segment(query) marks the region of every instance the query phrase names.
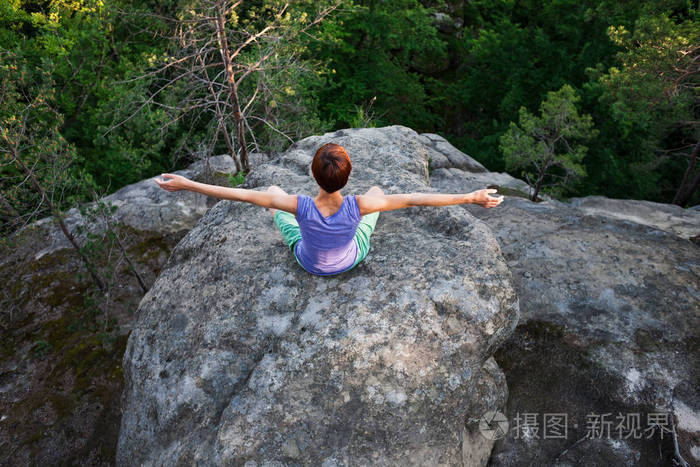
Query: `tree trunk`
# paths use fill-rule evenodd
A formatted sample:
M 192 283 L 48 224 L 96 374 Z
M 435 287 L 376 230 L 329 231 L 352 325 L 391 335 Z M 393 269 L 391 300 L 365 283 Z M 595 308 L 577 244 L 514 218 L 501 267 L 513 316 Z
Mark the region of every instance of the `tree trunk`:
M 696 161 L 700 152 L 700 139 L 694 147 L 689 159 L 687 168 L 684 174 L 684 176 L 676 193 L 672 202 L 674 204 L 681 206 L 683 206 L 688 203 L 690 199 L 698 187 L 698 181 L 700 177 L 700 174 L 696 175 L 692 183 L 688 187 L 688 181 L 692 174 L 693 173 Z
M 241 165 L 245 174 L 249 173 L 249 166 L 245 138 L 245 131 L 244 124 L 237 92 L 237 88 L 229 49 L 225 32 L 225 1 L 221 0 L 217 12 L 215 20 L 219 49 L 224 63 L 226 74 L 226 79 L 229 91 L 229 98 L 233 107 L 237 133 L 238 144 L 240 148 L 240 157 Z M 236 153 L 231 156 L 236 158 Z
M 125 248 L 121 242 L 119 238 L 118 232 L 115 232 L 115 238 L 116 242 L 122 253 L 122 254 L 131 270 L 133 274 L 137 280 L 145 295 L 149 291 L 145 284 L 140 275 L 136 269 L 129 256 Z
M 531 200 L 532 201 L 536 202 L 537 200 L 537 196 L 540 190 L 544 180 L 545 174 L 545 172 L 541 172 L 535 185 L 533 194 Z
M 694 194 L 698 189 L 700 185 L 700 172 L 695 175 L 695 176 L 692 182 L 688 188 L 687 188 L 677 204 L 682 207 L 683 206 L 690 202 Z
M 207 79 L 209 91 L 215 102 L 216 114 L 218 121 L 218 127 L 220 131 L 223 131 L 223 136 L 228 149 L 233 159 L 236 166 L 236 172 L 237 174 L 241 172 L 241 164 L 236 156 L 234 147 L 230 137 L 223 113 L 220 107 L 219 102 L 211 81 L 209 77 L 203 60 L 200 54 L 198 58 L 204 69 L 204 73 Z

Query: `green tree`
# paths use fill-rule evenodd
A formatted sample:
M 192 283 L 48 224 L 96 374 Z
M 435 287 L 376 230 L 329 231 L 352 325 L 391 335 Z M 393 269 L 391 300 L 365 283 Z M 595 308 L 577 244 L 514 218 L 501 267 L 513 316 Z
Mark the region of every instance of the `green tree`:
M 432 16 L 437 8 L 425 8 L 419 0 L 389 0 L 385 1 L 367 0 L 344 0 L 339 12 L 321 25 L 316 36 L 308 41 L 308 55 L 317 59 L 324 65 L 321 69 L 323 81 L 313 90 L 320 103 L 321 116 L 330 120 L 336 130 L 358 124 L 364 117 L 358 119 L 359 112 L 372 106 L 376 125 L 402 124 L 420 131 L 434 130 L 443 124 L 435 110 L 445 105 L 440 82 L 449 63 L 445 41 L 439 35 Z
M 258 138 L 267 134 L 266 142 L 271 140 L 270 131 L 278 138 L 282 135 L 289 143 L 294 141 L 285 131 L 304 127 L 314 120 L 313 112 L 308 112 L 299 96 L 309 78 L 304 75 L 313 69 L 299 57 L 304 48 L 298 37 L 309 32 L 339 5 L 331 1 L 315 2 L 308 0 L 296 2 L 269 0 L 258 5 L 222 0 L 204 0 L 195 2 L 182 2 L 173 18 L 162 18 L 173 26 L 162 35 L 168 42 L 167 50 L 153 60 L 153 65 L 146 73 L 130 80 L 148 82 L 152 87 L 146 100 L 137 104 L 129 119 L 165 94 L 171 97 L 164 107 L 174 123 L 188 116 L 201 122 L 201 134 L 210 154 L 221 140 L 226 150 L 235 161 L 237 172 L 249 172 L 248 151 L 259 150 Z
M 631 164 L 652 184 L 665 185 L 668 192 L 674 189 L 673 202 L 683 206 L 691 200 L 700 183 L 700 165 L 697 161 L 700 135 L 700 125 L 697 118 L 700 100 L 700 28 L 698 12 L 694 11 L 689 18 L 676 22 L 665 13 L 637 19 L 632 31 L 623 26 L 610 26 L 609 33 L 611 40 L 623 49 L 617 54 L 620 65 L 608 69 L 606 73 L 598 75 L 598 84 L 602 89 L 600 100 L 609 107 L 612 116 L 619 126 L 622 138 L 636 141 Z
M 88 271 L 94 283 L 101 291 L 105 290 L 104 280 L 100 277 L 93 264 L 83 252 L 77 240 L 64 221 L 63 207 L 72 204 L 65 196 L 89 185 L 91 177 L 75 172 L 74 164 L 76 157 L 75 148 L 62 137 L 59 130 L 63 118 L 53 107 L 54 90 L 49 61 L 45 62 L 42 70 L 33 70 L 21 57 L 9 51 L 3 51 L 3 59 L 0 69 L 0 195 L 6 211 L 4 216 L 13 215 L 17 218 L 3 223 L 2 234 L 8 234 L 43 215 L 52 216 Z M 10 237 L 3 236 L 3 241 Z
M 519 108 L 519 126 L 511 122 L 508 130 L 500 139 L 500 148 L 504 155 L 506 167 L 510 170 L 523 169 L 523 175 L 533 190 L 531 198 L 535 202 L 540 191 L 546 184 L 550 192 L 559 194 L 577 179 L 586 175 L 585 167 L 581 163 L 587 151 L 587 147 L 576 142 L 593 138 L 597 135 L 591 115 L 579 115 L 575 103 L 580 100 L 572 86 L 565 84 L 557 91 L 550 91 L 540 106 L 540 117 L 533 115 L 524 107 Z
M 87 171 L 101 191 L 110 191 L 149 175 L 170 169 L 176 139 L 183 131 L 181 127 L 167 135 L 158 129 L 165 123 L 165 112 L 156 105 L 121 126 L 118 131 L 106 132 L 121 118 L 124 111 L 124 101 L 144 99 L 147 89 L 119 84 L 120 80 L 142 70 L 148 65 L 156 50 L 161 49 L 159 41 L 147 29 L 164 28 L 154 15 L 132 15 L 130 10 L 141 9 L 163 12 L 170 8 L 170 1 L 157 2 L 150 0 L 118 0 L 107 2 L 99 0 L 85 0 L 40 2 L 32 0 L 0 2 L 0 48 L 21 55 L 27 67 L 33 70 L 50 69 L 53 89 L 52 106 L 64 117 L 58 131 L 65 140 L 76 147 L 75 167 Z M 80 198 L 87 201 L 91 196 L 87 189 Z
M 606 35 L 609 12 L 597 12 L 599 0 L 551 0 L 545 1 L 476 0 L 465 3 L 462 12 L 464 31 L 451 48 L 451 62 L 457 65 L 444 76 L 446 88 L 444 94 L 447 103 L 444 132 L 450 141 L 464 151 L 476 157 L 491 170 L 505 170 L 505 162 L 499 149 L 499 138 L 508 129 L 509 121 L 517 121 L 519 107 L 536 108 L 545 97 L 548 90 L 558 89 L 566 82 L 577 88 L 589 80 L 584 68 L 600 63 L 604 66 L 613 65 L 615 48 Z

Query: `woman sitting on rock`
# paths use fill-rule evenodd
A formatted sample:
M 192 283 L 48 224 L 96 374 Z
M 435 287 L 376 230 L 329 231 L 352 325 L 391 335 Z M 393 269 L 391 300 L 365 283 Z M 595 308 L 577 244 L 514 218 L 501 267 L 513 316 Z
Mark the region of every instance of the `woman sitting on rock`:
M 431 193 L 385 194 L 381 188 L 375 185 L 364 194 L 342 196 L 340 191 L 347 183 L 351 170 L 350 157 L 342 146 L 332 143 L 326 143 L 317 150 L 311 165 L 313 175 L 319 186 L 319 194 L 314 198 L 304 195 L 290 195 L 278 186 L 271 186 L 265 191 L 223 187 L 196 182 L 175 174 L 162 174 L 163 179 L 154 179 L 159 186 L 167 191 L 187 190 L 222 199 L 246 202 L 269 208 L 279 229 L 300 266 L 310 273 L 318 275 L 332 275 L 350 270 L 366 257 L 370 248 L 370 239 L 375 227 L 379 212 L 414 206 L 442 206 L 469 203 L 479 204 L 486 208 L 495 207 L 503 201 L 503 196 L 494 197 L 489 194 L 498 191 L 494 189 L 483 189 L 465 194 L 439 194 Z

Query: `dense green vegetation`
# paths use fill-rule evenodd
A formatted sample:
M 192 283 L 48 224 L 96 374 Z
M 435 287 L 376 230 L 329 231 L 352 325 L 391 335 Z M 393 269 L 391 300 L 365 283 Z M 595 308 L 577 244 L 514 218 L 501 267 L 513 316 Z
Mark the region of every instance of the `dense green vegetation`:
M 437 132 L 493 171 L 511 169 L 514 176 L 523 177 L 518 165 L 508 164 L 499 142 L 511 126 L 521 121 L 520 108 L 535 115 L 548 94 L 569 85 L 578 97 L 574 111 L 592 117 L 594 136 L 581 143 L 576 156 L 581 176 L 556 194 L 566 197 L 593 194 L 697 205 L 700 165 L 690 158 L 698 141 L 699 12 L 689 0 L 630 2 L 579 0 L 477 0 L 460 2 L 405 0 L 340 0 L 340 5 L 312 27 L 277 45 L 268 72 L 257 71 L 237 89 L 242 109 L 255 94 L 257 100 L 246 110 L 246 149 L 278 151 L 300 136 L 358 125 L 404 124 L 420 132 Z M 15 159 L 36 171 L 37 179 L 61 210 L 89 198 L 93 191 L 107 193 L 146 177 L 184 167 L 201 153 L 226 153 L 240 142 L 232 118 L 220 125 L 213 110 L 193 112 L 186 102 L 206 102 L 206 80 L 215 78 L 223 67 L 209 66 L 203 80 L 175 80 L 181 68 L 170 66 L 183 50 L 181 24 L 168 18 L 189 18 L 204 3 L 190 0 L 11 0 L 0 2 L 0 213 L 4 231 L 49 211 Z M 226 17 L 227 33 L 233 43 L 239 30 L 260 30 L 273 22 L 281 32 L 296 26 L 332 2 L 297 1 L 286 7 L 278 0 L 245 1 Z M 258 57 L 255 47 L 235 59 L 249 64 Z M 222 130 L 234 141 L 231 146 L 221 136 Z
M 552 193 L 560 193 L 577 180 L 586 175 L 586 171 L 582 163 L 588 148 L 581 143 L 597 136 L 597 130 L 593 129 L 593 122 L 590 115 L 579 115 L 576 109 L 576 104 L 580 99 L 570 85 L 564 84 L 560 90 L 549 92 L 547 97 L 540 106 L 540 116 L 533 116 L 522 106 L 519 111 L 519 126 L 512 121 L 509 129 L 500 139 L 500 148 L 504 155 L 506 168 L 510 170 L 524 169 L 522 173 L 525 180 L 532 189 L 531 200 L 537 200 L 539 191 L 547 187 Z

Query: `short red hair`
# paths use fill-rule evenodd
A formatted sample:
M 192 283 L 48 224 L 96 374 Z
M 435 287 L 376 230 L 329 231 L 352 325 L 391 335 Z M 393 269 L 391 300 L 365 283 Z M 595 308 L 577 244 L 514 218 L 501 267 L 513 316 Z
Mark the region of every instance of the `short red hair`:
M 352 168 L 350 159 L 346 151 L 342 146 L 332 143 L 326 143 L 317 150 L 311 165 L 312 173 L 319 186 L 329 193 L 332 193 L 339 190 L 345 186 L 348 180 Z

